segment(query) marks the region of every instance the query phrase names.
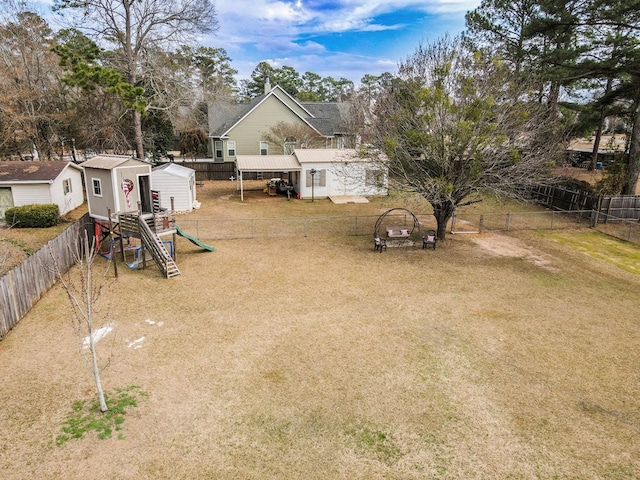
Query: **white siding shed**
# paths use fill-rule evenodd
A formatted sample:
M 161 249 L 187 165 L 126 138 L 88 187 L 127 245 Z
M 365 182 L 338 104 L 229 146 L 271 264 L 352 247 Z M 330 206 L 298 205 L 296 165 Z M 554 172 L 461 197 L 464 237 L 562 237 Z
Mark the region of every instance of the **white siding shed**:
M 167 163 L 153 169 L 151 175 L 151 188 L 160 192 L 161 207 L 171 209 L 171 197 L 174 197 L 174 209 L 177 211 L 190 212 L 199 205 L 196 199 L 196 182 L 194 170 L 174 163 Z

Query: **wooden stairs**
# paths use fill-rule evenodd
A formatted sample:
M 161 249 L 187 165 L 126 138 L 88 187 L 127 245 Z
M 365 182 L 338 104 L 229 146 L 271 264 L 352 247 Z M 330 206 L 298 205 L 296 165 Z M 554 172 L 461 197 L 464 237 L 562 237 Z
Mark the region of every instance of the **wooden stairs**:
M 121 232 L 141 239 L 142 247 L 149 252 L 160 270 L 167 279 L 181 274 L 179 268 L 165 247 L 157 233 L 153 231 L 145 219 L 141 216 L 129 214 L 122 214 L 119 219 Z

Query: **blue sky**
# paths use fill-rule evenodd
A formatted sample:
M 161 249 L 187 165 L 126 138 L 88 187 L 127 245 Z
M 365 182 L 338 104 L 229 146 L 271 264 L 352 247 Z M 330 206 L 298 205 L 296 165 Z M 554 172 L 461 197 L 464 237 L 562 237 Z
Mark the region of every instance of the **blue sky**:
M 336 78 L 344 77 L 358 83 L 365 74 L 379 75 L 384 72 L 395 73 L 399 62 L 414 52 L 421 41 L 426 42 L 447 33 L 454 35 L 464 30 L 464 14 L 478 5 L 481 0 L 432 0 L 420 1 L 398 0 L 290 0 L 215 0 L 220 29 L 214 35 L 202 40 L 205 45 L 225 49 L 232 60 L 232 66 L 239 71 L 238 79 L 247 78 L 260 61 L 266 61 L 277 68 L 287 65 L 296 69 L 301 75 L 307 71 Z

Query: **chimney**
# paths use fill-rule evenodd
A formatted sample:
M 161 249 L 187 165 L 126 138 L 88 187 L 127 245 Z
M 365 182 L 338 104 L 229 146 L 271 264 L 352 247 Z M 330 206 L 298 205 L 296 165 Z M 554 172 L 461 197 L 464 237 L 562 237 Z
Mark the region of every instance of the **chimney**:
M 264 88 L 264 93 L 267 94 L 271 91 L 271 88 L 270 79 L 268 76 L 265 81 Z

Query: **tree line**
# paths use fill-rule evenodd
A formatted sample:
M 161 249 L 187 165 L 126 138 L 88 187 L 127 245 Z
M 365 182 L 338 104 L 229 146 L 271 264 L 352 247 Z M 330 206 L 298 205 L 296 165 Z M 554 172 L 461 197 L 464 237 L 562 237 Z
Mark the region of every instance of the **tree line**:
M 212 101 L 247 102 L 264 92 L 265 81 L 278 84 L 299 100 L 320 102 L 344 99 L 354 90 L 353 82 L 343 78 L 322 77 L 312 72 L 299 73 L 291 67 L 275 68 L 261 61 L 249 78 L 238 83 L 231 59 L 224 48 L 207 47 L 197 44 L 197 34 L 215 31 L 217 23 L 213 2 L 206 0 L 178 3 L 167 0 L 118 1 L 94 0 L 83 2 L 55 0 L 53 10 L 66 26 L 55 31 L 43 16 L 22 1 L 2 0 L 5 15 L 0 21 L 0 110 L 0 156 L 5 158 L 35 155 L 45 159 L 73 156 L 80 150 L 124 152 L 135 151 L 138 157 L 172 150 L 176 132 L 185 132 L 185 142 L 195 135 L 208 130 L 207 106 Z
M 266 62 L 259 62 L 249 78 L 236 83 L 236 72 L 225 49 L 197 45 L 198 34 L 216 31 L 217 19 L 213 3 L 207 0 L 178 3 L 167 0 L 112 1 L 106 0 L 54 0 L 53 10 L 66 27 L 55 30 L 25 1 L 2 0 L 5 13 L 0 22 L 0 92 L 0 155 L 7 157 L 33 152 L 46 159 L 74 155 L 77 149 L 120 152 L 133 151 L 142 158 L 146 152 L 156 153 L 172 149 L 176 132 L 192 132 L 187 138 L 208 130 L 208 106 L 212 101 L 247 102 L 264 92 L 265 83 L 278 84 L 299 101 L 349 101 L 358 105 L 351 120 L 354 130 L 367 144 L 379 139 L 380 115 L 376 114 L 390 94 L 404 91 L 409 77 L 416 85 L 431 86 L 438 76 L 415 71 L 430 49 L 420 44 L 412 61 L 400 62 L 398 74 L 366 75 L 358 87 L 346 78 L 323 77 L 310 71 L 301 74 L 288 65 L 276 68 Z M 597 146 L 610 118 L 619 119 L 618 130 L 626 134 L 628 157 L 619 167 L 617 187 L 627 194 L 633 190 L 640 168 L 640 79 L 638 39 L 640 0 L 576 0 L 568 3 L 551 0 L 484 0 L 479 7 L 466 15 L 467 29 L 455 44 L 457 54 L 481 57 L 504 73 L 504 90 L 517 86 L 524 89 L 521 96 L 514 99 L 536 109 L 546 107 L 546 123 L 564 134 L 558 139 L 594 134 Z M 451 68 L 455 64 L 443 57 L 438 68 Z M 419 104 L 423 99 L 409 98 L 405 100 Z M 462 74 L 467 75 L 468 61 Z

